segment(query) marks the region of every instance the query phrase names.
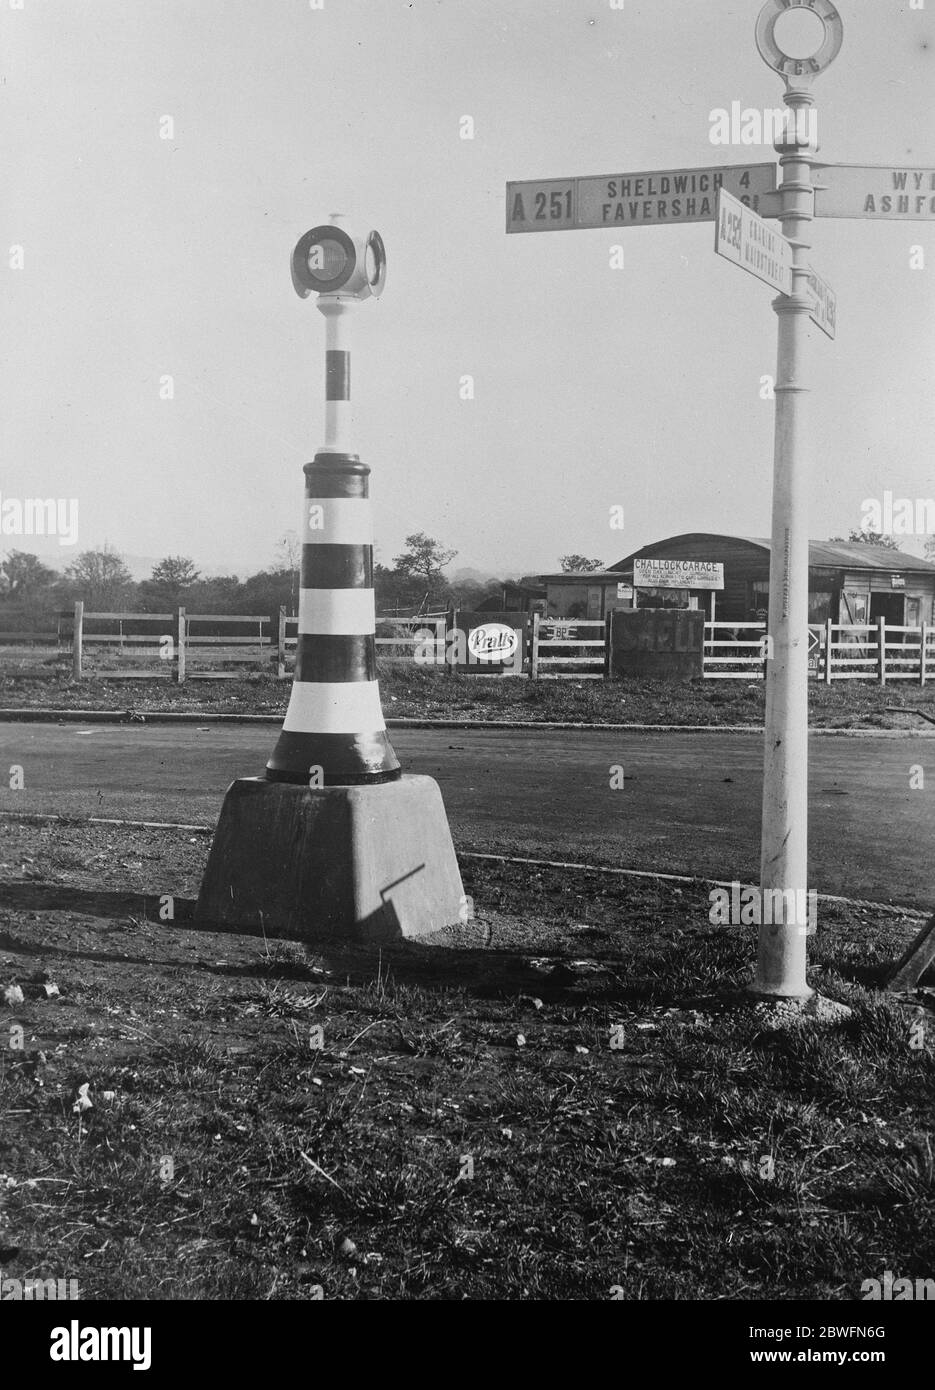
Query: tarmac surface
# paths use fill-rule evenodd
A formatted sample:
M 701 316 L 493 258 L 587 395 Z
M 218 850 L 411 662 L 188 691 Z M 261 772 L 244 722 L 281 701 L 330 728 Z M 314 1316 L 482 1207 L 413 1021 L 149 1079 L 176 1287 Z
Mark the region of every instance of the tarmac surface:
M 406 772 L 431 775 L 441 784 L 456 848 L 756 882 L 758 878 L 763 735 L 731 733 L 428 729 L 392 729 L 391 738 Z M 227 786 L 235 777 L 261 775 L 277 736 L 270 726 L 4 723 L 0 725 L 0 811 L 214 824 Z M 935 904 L 935 742 L 913 738 L 810 738 L 810 885 L 820 892 L 905 904 L 930 911 Z M 9 768 L 22 766 L 24 789 L 11 790 Z M 926 788 L 911 790 L 912 768 L 923 767 Z

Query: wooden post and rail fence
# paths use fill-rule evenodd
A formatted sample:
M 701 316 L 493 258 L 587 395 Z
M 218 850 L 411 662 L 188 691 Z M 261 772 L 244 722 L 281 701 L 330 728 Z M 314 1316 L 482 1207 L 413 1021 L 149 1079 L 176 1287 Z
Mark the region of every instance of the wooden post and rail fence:
M 247 666 L 289 678 L 297 639 L 298 619 L 281 606 L 278 616 L 187 612 L 184 606 L 167 613 L 91 612 L 79 599 L 71 612 L 59 614 L 58 627 L 41 632 L 0 632 L 0 662 L 5 645 L 39 644 L 71 649 L 72 678 L 150 679 L 160 677 L 180 683 L 195 679 L 239 679 Z M 828 685 L 841 680 L 871 681 L 881 685 L 908 680 L 923 686 L 935 679 L 935 625 L 896 626 L 881 618 L 869 624 L 840 624 L 829 621 L 809 626 L 809 677 Z M 605 679 L 610 673 L 611 620 L 551 619 L 535 614 L 495 615 L 495 622 L 511 616 L 519 632 L 519 651 L 505 675 L 521 675 L 531 679 Z M 439 667 L 449 673 L 465 669 L 464 657 L 457 657 L 455 636 L 466 624 L 457 611 L 408 618 L 378 618 L 376 646 L 381 658 Z M 706 622 L 699 669 L 705 679 L 757 681 L 764 678 L 769 652 L 766 623 Z M 88 657 L 99 652 L 115 656 L 118 664 L 104 666 Z M 483 663 L 471 662 L 472 673 L 483 674 Z M 156 656 L 157 667 L 140 660 Z

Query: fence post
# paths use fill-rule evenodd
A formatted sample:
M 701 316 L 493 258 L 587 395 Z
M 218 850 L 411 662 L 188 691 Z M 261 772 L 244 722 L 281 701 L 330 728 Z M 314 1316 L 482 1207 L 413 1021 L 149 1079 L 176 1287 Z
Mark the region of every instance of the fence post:
M 926 669 L 928 637 L 929 627 L 924 621 L 921 626 L 920 668 L 920 685 L 924 687 L 926 683 Z
M 73 642 L 73 680 L 82 680 L 83 633 L 84 601 L 78 600 L 74 602 Z
M 825 631 L 825 661 L 824 680 L 826 685 L 831 686 L 833 677 L 832 672 L 833 663 L 832 658 L 833 630 L 834 626 L 833 621 L 830 617 L 826 620 Z
M 456 628 L 456 608 L 450 602 L 446 608 L 445 623 L 445 644 L 442 659 L 445 676 L 454 675 L 454 665 L 451 648 Z
M 605 629 L 604 638 L 605 642 L 604 653 L 604 681 L 609 680 L 611 672 L 611 640 L 613 609 L 605 616 Z
M 178 630 L 177 645 L 176 678 L 178 684 L 184 683 L 186 678 L 186 610 L 183 606 L 178 611 Z
M 282 680 L 285 676 L 285 648 L 286 626 L 286 605 L 280 605 L 279 613 L 277 657 L 277 677 Z
M 446 677 L 455 675 L 457 655 L 457 609 L 451 606 L 446 612 L 446 648 L 444 656 L 445 672 Z
M 886 617 L 880 616 L 877 621 L 878 663 L 878 681 L 881 686 L 886 685 Z
M 539 676 L 539 637 L 540 615 L 537 610 L 533 615 L 531 639 L 530 674 L 530 680 L 538 680 Z

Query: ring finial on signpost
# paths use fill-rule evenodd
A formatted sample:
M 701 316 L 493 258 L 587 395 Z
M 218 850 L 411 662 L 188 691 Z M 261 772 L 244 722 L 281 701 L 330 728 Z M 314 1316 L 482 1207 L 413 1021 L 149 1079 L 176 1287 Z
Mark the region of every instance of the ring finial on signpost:
M 843 41 L 843 21 L 832 0 L 766 0 L 756 22 L 756 41 L 759 53 L 766 64 L 781 75 L 789 85 L 808 86 L 814 78 L 826 70 L 839 54 Z M 786 53 L 775 36 L 777 24 L 783 17 L 794 14 L 797 10 L 811 15 L 820 22 L 823 30 L 822 40 L 809 57 Z

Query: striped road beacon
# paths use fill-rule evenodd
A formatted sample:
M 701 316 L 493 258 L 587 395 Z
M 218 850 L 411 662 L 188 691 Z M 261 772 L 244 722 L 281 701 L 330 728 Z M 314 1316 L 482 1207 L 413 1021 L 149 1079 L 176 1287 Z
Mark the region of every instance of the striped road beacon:
M 386 273 L 385 249 L 378 231 L 357 235 L 338 214 L 330 223 L 313 228 L 299 239 L 291 260 L 292 283 L 301 299 L 314 293 L 326 321 L 325 430 L 323 447 L 306 466 L 296 668 L 284 726 L 262 777 L 238 778 L 227 792 L 198 901 L 196 919 L 305 940 L 344 932 L 379 940 L 421 935 L 465 919 L 469 913 L 439 787 L 427 776 L 404 776 L 386 732 L 377 681 L 369 468 L 351 448 L 349 316 L 357 302 L 382 294 Z
M 399 778 L 400 765 L 386 734 L 376 677 L 371 508 L 369 498 L 369 469 L 350 448 L 350 353 L 347 343 L 348 318 L 357 302 L 382 293 L 387 268 L 381 235 L 373 230 L 365 239 L 349 235 L 337 213 L 329 225 L 315 227 L 300 239 L 292 255 L 292 280 L 300 298 L 318 292 L 317 307 L 326 319 L 326 393 L 324 446 L 304 469 L 306 476 L 295 678 L 282 734 L 267 765 L 267 776 L 274 781 L 360 784 Z

